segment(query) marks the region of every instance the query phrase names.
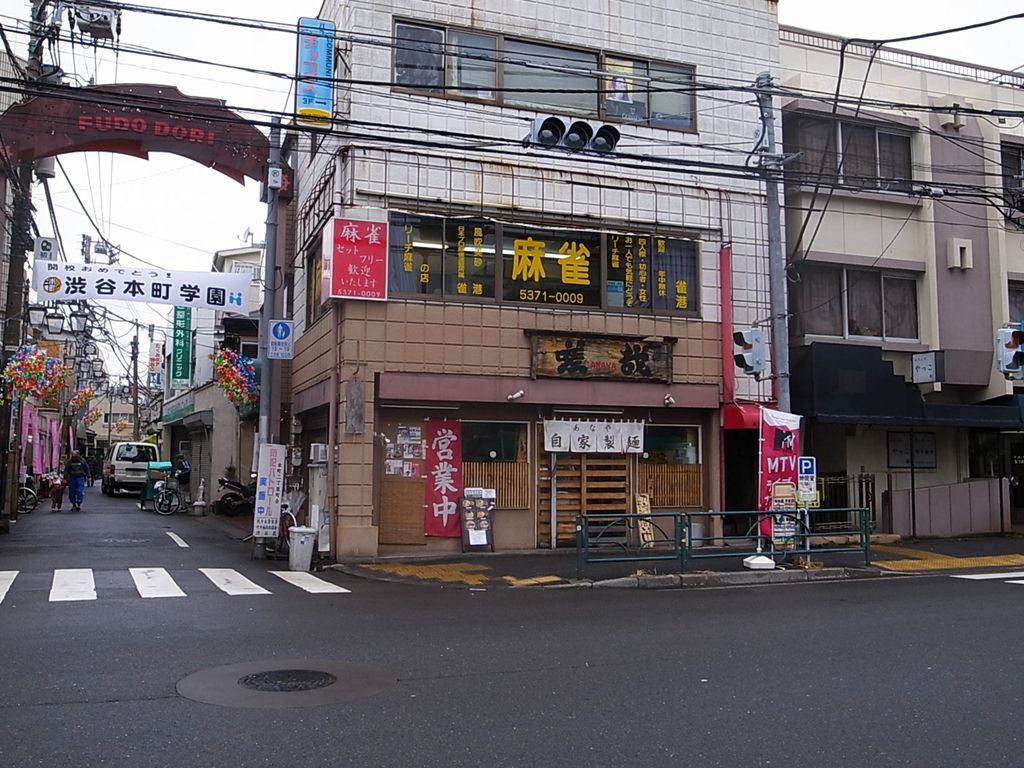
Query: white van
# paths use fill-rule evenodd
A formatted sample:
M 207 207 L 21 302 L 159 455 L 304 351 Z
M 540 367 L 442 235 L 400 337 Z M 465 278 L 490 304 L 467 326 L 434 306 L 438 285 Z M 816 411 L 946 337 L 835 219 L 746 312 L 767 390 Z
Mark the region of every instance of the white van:
M 151 443 L 137 442 L 119 442 L 111 446 L 102 469 L 101 490 L 106 495 L 115 495 L 120 489 L 140 493 L 146 484 L 148 463 L 158 461 L 157 447 Z

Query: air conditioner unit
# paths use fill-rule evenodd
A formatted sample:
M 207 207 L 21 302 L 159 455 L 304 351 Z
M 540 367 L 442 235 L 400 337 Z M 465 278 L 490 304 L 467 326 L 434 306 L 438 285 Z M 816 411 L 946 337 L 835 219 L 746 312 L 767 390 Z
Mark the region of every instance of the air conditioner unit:
M 310 447 L 310 454 L 309 459 L 311 464 L 325 464 L 328 460 L 328 448 L 327 444 L 321 443 L 312 443 Z

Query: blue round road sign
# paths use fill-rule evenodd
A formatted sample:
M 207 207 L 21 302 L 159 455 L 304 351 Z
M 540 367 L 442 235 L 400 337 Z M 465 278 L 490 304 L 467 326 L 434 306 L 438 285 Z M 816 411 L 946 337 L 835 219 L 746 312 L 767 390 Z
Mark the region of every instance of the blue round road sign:
M 290 328 L 288 324 L 283 322 L 278 322 L 272 326 L 272 333 L 275 338 L 280 340 L 284 340 L 288 338 L 290 334 Z

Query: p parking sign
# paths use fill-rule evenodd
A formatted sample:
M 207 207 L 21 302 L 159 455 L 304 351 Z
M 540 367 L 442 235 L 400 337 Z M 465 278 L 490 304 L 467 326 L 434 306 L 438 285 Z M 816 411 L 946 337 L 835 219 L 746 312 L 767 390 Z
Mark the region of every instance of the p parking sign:
M 798 478 L 798 488 L 797 492 L 799 501 L 804 502 L 810 502 L 816 500 L 817 496 L 817 484 L 816 457 L 810 456 L 799 456 L 797 460 Z

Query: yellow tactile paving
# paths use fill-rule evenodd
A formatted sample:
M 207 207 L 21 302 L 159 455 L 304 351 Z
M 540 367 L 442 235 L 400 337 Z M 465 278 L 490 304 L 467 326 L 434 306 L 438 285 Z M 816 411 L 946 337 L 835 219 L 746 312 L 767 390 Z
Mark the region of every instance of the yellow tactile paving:
M 943 558 L 947 556 L 924 550 L 920 550 L 892 545 L 872 545 L 871 550 L 877 552 L 881 552 L 887 554 L 900 556 L 912 559 L 925 559 Z
M 557 576 L 541 576 L 529 578 L 518 578 L 510 576 L 503 576 L 503 580 L 511 586 L 517 587 L 524 586 L 533 586 L 546 584 L 559 583 L 564 580 Z
M 884 561 L 875 561 L 872 565 L 885 570 L 907 572 L 916 572 L 936 570 L 948 570 L 982 568 L 1010 566 L 1024 566 L 1024 555 L 1008 555 L 977 557 L 957 557 L 932 554 L 926 559 L 915 559 Z
M 467 563 L 431 564 L 416 565 L 412 564 L 395 564 L 379 563 L 365 565 L 364 568 L 398 576 L 429 580 L 435 580 L 450 583 L 459 583 L 475 586 L 487 584 L 490 580 L 488 567 L 482 565 Z

